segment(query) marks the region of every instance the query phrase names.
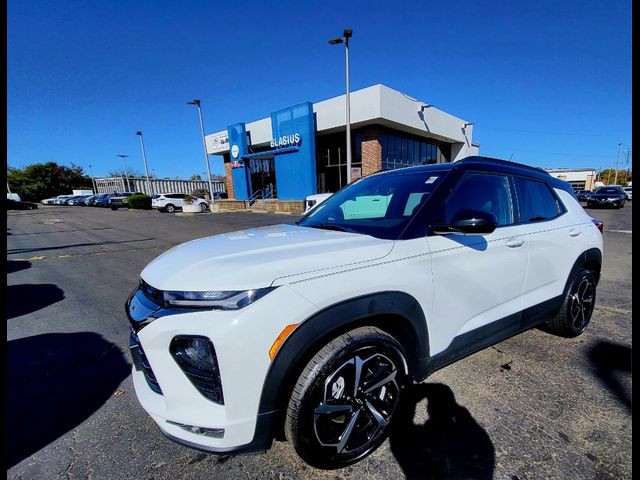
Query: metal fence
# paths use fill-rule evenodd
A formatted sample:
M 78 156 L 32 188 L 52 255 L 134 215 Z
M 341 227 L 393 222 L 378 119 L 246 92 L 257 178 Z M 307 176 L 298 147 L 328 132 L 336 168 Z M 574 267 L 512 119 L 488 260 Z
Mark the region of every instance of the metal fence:
M 110 177 L 108 178 L 96 178 L 95 181 L 98 194 L 107 193 L 139 192 L 151 195 L 158 193 L 182 193 L 189 194 L 196 190 L 209 190 L 209 185 L 207 181 L 178 180 L 164 179 L 150 179 L 151 192 L 149 190 L 146 178 L 139 178 L 129 177 L 127 186 L 127 179 L 123 177 Z M 218 181 L 212 181 L 214 193 L 218 192 L 221 193 L 225 192 L 225 186 L 224 182 Z

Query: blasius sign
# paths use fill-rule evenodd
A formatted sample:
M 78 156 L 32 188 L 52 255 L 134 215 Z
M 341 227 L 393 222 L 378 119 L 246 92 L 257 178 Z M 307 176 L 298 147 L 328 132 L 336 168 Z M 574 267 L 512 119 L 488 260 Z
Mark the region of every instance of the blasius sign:
M 299 133 L 292 133 L 294 134 L 284 135 L 279 137 L 275 140 L 272 140 L 270 143 L 271 148 L 279 148 L 293 146 L 300 144 L 302 139 Z

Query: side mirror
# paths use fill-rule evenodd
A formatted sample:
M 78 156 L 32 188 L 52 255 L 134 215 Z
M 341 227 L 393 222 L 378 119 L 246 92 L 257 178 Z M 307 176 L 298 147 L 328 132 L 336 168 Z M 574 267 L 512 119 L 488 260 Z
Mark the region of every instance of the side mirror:
M 483 235 L 492 233 L 497 228 L 497 220 L 495 215 L 487 212 L 469 209 L 457 211 L 454 215 L 450 224 L 437 224 L 431 226 L 431 231 L 436 234 L 441 235 L 451 234 L 474 235 Z

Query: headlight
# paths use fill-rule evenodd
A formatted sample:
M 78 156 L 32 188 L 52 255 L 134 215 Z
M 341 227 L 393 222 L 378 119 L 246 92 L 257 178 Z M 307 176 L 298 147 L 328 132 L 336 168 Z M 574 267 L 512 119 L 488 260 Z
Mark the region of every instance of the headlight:
M 258 300 L 277 287 L 268 287 L 266 288 L 242 291 L 202 291 L 198 292 L 176 291 L 164 291 L 164 300 L 167 305 L 183 307 L 208 308 L 227 310 L 236 310 L 244 307 Z

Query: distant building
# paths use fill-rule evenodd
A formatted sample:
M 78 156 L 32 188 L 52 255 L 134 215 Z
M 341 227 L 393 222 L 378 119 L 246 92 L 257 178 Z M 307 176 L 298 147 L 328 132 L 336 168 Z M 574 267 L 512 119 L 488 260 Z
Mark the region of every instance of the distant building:
M 597 172 L 596 169 L 590 168 L 568 169 L 570 168 L 559 168 L 555 169 L 545 169 L 550 175 L 565 181 L 569 183 L 575 191 L 580 190 L 594 190 L 597 176 Z
M 149 191 L 146 178 L 133 177 L 129 177 L 127 187 L 127 179 L 123 177 L 110 177 L 106 178 L 95 178 L 97 194 L 119 192 L 117 193 L 132 192 L 139 192 L 150 195 L 157 193 L 182 193 L 189 194 L 196 190 L 209 190 L 209 186 L 208 181 L 180 180 L 170 179 L 150 179 L 151 191 Z M 214 192 L 225 192 L 225 184 L 221 181 L 212 181 L 212 184 Z

